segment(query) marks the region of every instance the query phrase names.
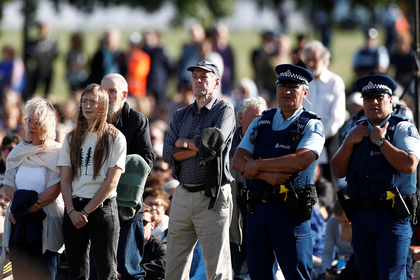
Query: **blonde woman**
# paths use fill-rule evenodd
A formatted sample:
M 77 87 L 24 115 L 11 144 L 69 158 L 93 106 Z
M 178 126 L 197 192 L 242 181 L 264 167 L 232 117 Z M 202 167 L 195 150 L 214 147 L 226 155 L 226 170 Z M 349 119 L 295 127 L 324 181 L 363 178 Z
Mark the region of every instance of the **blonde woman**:
M 62 225 L 64 210 L 64 206 L 60 191 L 60 170 L 57 166 L 61 145 L 54 141 L 56 125 L 55 110 L 53 106 L 47 99 L 39 98 L 34 98 L 28 101 L 24 109 L 28 117 L 25 120 L 27 125 L 25 141 L 18 144 L 10 153 L 6 162 L 6 170 L 4 182 L 4 189 L 6 194 L 12 201 L 9 215 L 9 219 L 12 224 L 9 246 L 10 250 L 10 258 L 12 262 L 14 279 L 55 279 L 60 254 L 64 250 L 63 243 Z
M 125 170 L 126 148 L 126 140 L 122 133 L 106 122 L 109 101 L 107 91 L 96 84 L 91 84 L 84 89 L 81 96 L 77 120 L 75 127 L 65 138 L 58 165 L 61 166 L 61 183 L 63 196 L 65 204 L 65 212 L 63 226 L 70 279 L 89 279 L 89 247 L 91 249 L 95 264 L 98 279 L 117 279 L 117 249 L 119 233 L 119 223 L 116 199 L 116 189 L 121 173 Z

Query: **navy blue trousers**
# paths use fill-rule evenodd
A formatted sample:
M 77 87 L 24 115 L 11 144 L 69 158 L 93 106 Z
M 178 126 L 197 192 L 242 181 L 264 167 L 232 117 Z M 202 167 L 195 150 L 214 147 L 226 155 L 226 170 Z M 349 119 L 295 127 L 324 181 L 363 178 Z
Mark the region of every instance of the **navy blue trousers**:
M 259 203 L 254 205 L 254 214 L 247 214 L 247 259 L 249 274 L 252 280 L 266 280 L 273 279 L 273 264 L 276 258 L 283 272 L 285 279 L 310 279 L 310 272 L 312 268 L 312 252 L 313 254 L 312 234 L 309 220 L 302 223 L 299 218 L 298 214 L 291 214 L 286 210 L 284 206 L 273 203 Z
M 412 225 L 409 217 L 403 219 L 399 219 L 392 213 L 390 209 L 357 209 L 353 215 L 352 220 L 352 232 L 353 230 L 352 240 L 356 261 L 361 280 L 390 279 L 406 279 L 406 270 L 407 256 L 413 231 Z

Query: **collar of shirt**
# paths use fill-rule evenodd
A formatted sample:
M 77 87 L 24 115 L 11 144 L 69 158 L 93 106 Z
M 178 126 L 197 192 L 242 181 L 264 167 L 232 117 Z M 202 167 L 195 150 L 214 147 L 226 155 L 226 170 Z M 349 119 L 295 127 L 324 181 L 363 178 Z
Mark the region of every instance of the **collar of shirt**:
M 126 124 L 129 118 L 129 106 L 127 102 L 125 102 L 121 110 L 120 116 L 119 117 L 115 123 L 112 124 L 117 127 L 124 127 L 124 124 Z
M 382 126 L 386 123 L 385 122 L 389 121 L 389 120 L 391 116 L 392 115 L 395 113 L 391 112 L 383 121 L 380 126 L 380 127 L 384 127 Z M 371 124 L 369 120 L 368 121 L 368 127 L 370 131 L 373 129 L 373 125 Z
M 207 104 L 200 109 L 200 113 L 202 109 L 205 108 L 209 111 L 211 110 L 214 105 L 215 102 L 217 98 L 215 97 L 213 97 Z M 191 105 L 190 103 L 188 110 L 193 110 L 194 113 L 197 114 L 198 108 L 196 99 Z
M 282 130 L 286 129 L 289 125 L 295 121 L 303 110 L 303 108 L 302 106 L 294 112 L 292 116 L 285 120 L 284 120 L 282 115 L 281 112 L 281 108 L 277 106 L 276 117 L 274 117 L 272 126 L 273 130 Z

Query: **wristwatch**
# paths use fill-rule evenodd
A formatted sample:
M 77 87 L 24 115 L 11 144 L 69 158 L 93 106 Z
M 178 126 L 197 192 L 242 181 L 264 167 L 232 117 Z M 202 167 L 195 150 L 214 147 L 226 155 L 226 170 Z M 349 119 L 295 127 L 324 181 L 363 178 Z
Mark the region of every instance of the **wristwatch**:
M 188 139 L 185 139 L 185 141 L 183 146 L 186 150 L 188 147 Z
M 378 139 L 376 142 L 376 145 L 379 147 L 381 147 L 383 144 L 385 140 L 385 138 L 380 138 L 382 139 Z

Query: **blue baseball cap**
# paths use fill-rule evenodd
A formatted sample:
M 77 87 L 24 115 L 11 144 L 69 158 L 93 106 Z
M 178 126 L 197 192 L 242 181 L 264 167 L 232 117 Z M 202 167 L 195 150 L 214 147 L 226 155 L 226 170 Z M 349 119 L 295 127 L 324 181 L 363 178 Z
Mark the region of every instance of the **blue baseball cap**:
M 314 78 L 311 72 L 308 70 L 302 67 L 296 65 L 290 64 L 282 64 L 275 67 L 275 70 L 278 75 L 278 79 L 276 83 L 293 85 L 298 86 L 303 84 L 308 85 Z
M 209 61 L 203 60 L 194 65 L 190 66 L 186 69 L 189 71 L 193 72 L 195 68 L 200 68 L 213 73 L 218 77 L 220 78 L 220 76 L 218 66 Z
M 397 89 L 397 85 L 395 81 L 391 78 L 385 75 L 375 74 L 373 75 L 369 75 L 361 78 L 356 81 L 355 86 L 358 91 L 361 92 L 363 98 L 364 97 L 374 95 L 381 95 L 388 94 L 392 96 L 394 91 Z

